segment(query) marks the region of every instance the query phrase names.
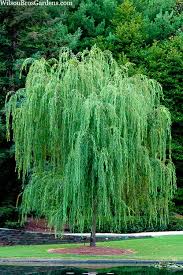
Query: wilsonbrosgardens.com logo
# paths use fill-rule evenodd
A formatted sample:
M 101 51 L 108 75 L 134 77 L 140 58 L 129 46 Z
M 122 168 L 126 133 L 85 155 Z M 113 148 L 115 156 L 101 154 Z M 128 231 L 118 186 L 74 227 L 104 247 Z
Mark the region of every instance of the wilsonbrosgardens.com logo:
M 41 1 L 37 0 L 33 1 L 28 1 L 22 0 L 16 1 L 4 0 L 0 0 L 0 5 L 3 6 L 72 6 L 73 4 L 73 2 L 71 1 L 47 1 L 49 0 Z

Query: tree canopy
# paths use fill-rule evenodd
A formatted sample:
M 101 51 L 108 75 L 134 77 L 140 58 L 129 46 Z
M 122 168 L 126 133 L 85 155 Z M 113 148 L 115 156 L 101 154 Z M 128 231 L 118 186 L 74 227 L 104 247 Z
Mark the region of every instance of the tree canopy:
M 119 66 L 108 51 L 103 52 L 94 46 L 91 50 L 75 55 L 68 49 L 63 49 L 58 60 L 48 60 L 42 59 L 34 61 L 29 70 L 24 89 L 11 96 L 6 106 L 7 110 L 7 128 L 12 115 L 12 123 L 13 137 L 15 144 L 15 156 L 19 175 L 25 176 L 30 175 L 31 179 L 24 189 L 22 209 L 25 215 L 31 211 L 35 211 L 39 215 L 44 215 L 51 226 L 58 230 L 62 229 L 64 224 L 68 223 L 73 230 L 77 226 L 83 232 L 85 224 L 91 224 L 95 212 L 98 226 L 110 221 L 112 227 L 120 228 L 130 216 L 136 216 L 147 224 L 166 223 L 168 218 L 168 203 L 172 196 L 175 186 L 175 175 L 174 166 L 171 159 L 171 121 L 169 111 L 159 103 L 162 95 L 162 88 L 156 81 L 141 75 L 128 76 L 127 68 Z

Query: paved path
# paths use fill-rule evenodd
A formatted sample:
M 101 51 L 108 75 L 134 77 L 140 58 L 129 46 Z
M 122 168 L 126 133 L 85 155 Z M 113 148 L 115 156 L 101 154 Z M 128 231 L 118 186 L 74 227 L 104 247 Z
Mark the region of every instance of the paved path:
M 101 265 L 99 266 L 106 265 L 128 265 L 146 265 L 162 263 L 170 263 L 183 265 L 183 261 L 179 260 L 180 261 L 166 260 L 149 260 L 123 259 L 101 259 L 81 260 L 68 260 L 60 259 L 40 258 L 22 258 L 20 259 L 16 258 L 0 258 L 0 265 L 7 264 L 28 265 L 73 265 Z
M 114 237 L 135 237 L 148 237 L 165 236 L 182 235 L 183 235 L 183 231 L 163 231 L 159 232 L 150 232 L 132 233 L 124 234 L 106 233 L 97 233 L 96 236 L 101 237 L 111 238 Z M 90 233 L 64 233 L 65 236 L 77 236 L 86 237 L 90 237 Z

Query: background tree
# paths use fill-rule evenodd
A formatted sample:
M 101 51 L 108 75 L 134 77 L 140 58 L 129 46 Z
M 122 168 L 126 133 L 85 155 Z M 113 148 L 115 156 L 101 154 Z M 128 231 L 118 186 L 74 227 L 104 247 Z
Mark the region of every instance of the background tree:
M 145 224 L 166 224 L 168 220 L 168 203 L 172 197 L 175 186 L 175 177 L 174 168 L 171 158 L 171 151 L 170 114 L 166 108 L 160 105 L 161 87 L 157 82 L 140 75 L 128 77 L 126 69 L 120 67 L 109 52 L 102 52 L 96 48 L 92 48 L 90 52 L 86 51 L 75 55 L 67 50 L 61 53 L 59 61 L 46 61 L 42 59 L 34 62 L 31 66 L 26 81 L 26 88 L 12 95 L 7 105 L 7 125 L 9 129 L 9 119 L 12 114 L 12 127 L 15 144 L 15 154 L 18 173 L 24 177 L 31 173 L 31 181 L 24 189 L 22 209 L 24 216 L 35 210 L 37 215 L 45 215 L 50 225 L 60 231 L 67 222 L 72 230 L 77 226 L 82 232 L 86 224 L 91 224 L 91 246 L 95 246 L 96 227 L 106 223 L 111 223 L 111 228 L 121 228 L 122 224 L 126 225 L 126 221 L 129 217 L 134 216 L 139 219 L 143 219 Z

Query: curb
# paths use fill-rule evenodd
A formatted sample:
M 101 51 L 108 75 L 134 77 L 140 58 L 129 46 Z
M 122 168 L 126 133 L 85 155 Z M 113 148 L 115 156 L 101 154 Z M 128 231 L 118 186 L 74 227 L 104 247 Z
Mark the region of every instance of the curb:
M 112 264 L 117 265 L 115 264 L 127 265 L 131 264 L 136 265 L 146 265 L 163 263 L 174 264 L 178 264 L 183 265 L 183 260 L 181 261 L 167 260 L 126 260 L 121 259 L 107 260 L 103 259 L 95 260 L 73 260 L 53 259 L 27 259 L 23 258 L 21 259 L 5 258 L 1 258 L 0 261 L 0 265 L 7 264 L 24 264 L 22 265 L 29 264 L 27 265 L 34 264 L 44 264 L 49 265 L 53 264 L 68 265 L 79 265 L 77 264 L 84 265 L 97 265 L 97 264 L 101 265 Z

